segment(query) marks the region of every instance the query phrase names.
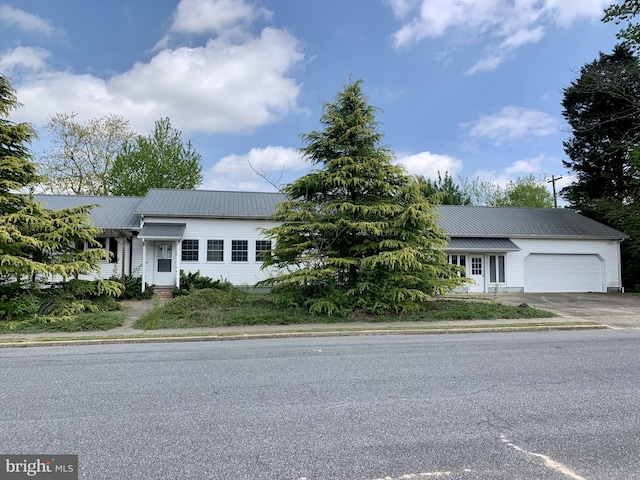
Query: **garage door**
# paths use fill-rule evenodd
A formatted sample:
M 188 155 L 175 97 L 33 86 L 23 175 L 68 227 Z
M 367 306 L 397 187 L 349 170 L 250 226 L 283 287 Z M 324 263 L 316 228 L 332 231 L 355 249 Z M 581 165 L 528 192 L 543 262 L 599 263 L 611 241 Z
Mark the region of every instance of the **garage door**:
M 525 261 L 525 292 L 537 293 L 562 292 L 603 292 L 603 272 L 601 259 L 596 255 L 566 255 L 530 254 Z

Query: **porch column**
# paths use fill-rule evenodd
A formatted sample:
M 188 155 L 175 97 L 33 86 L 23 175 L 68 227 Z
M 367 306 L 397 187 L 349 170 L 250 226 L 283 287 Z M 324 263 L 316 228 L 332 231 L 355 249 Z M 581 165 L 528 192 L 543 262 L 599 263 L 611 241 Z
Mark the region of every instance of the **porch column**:
M 177 288 L 181 287 L 180 286 L 180 277 L 181 259 L 182 241 L 177 239 L 176 244 L 176 264 L 175 281 L 174 283 Z
M 146 281 L 146 261 L 147 245 L 145 239 L 142 239 L 143 248 L 142 255 L 142 282 L 141 291 L 143 292 L 145 291 Z

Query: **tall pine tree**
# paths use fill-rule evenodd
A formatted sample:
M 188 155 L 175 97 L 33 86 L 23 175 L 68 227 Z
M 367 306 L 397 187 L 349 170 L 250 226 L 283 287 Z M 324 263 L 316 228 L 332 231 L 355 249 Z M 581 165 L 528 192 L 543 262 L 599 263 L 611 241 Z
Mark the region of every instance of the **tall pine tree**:
M 623 267 L 623 284 L 628 288 L 640 288 L 640 226 L 637 220 L 640 209 L 640 112 L 640 62 L 628 46 L 618 45 L 611 54 L 600 54 L 598 59 L 582 67 L 579 77 L 564 91 L 563 114 L 572 129 L 572 137 L 564 143 L 567 160 L 563 161 L 564 165 L 572 171 L 575 181 L 560 192 L 569 202 L 570 207 L 588 216 L 625 232 L 631 237 L 622 243 Z
M 101 246 L 94 240 L 101 230 L 90 225 L 88 213 L 90 205 L 57 211 L 47 210 L 24 191 L 39 180 L 28 146 L 37 135 L 30 124 L 11 122 L 8 117 L 11 111 L 19 107 L 15 93 L 7 77 L 0 74 L 0 285 L 4 287 L 11 284 L 33 286 L 36 281 L 55 275 L 66 278 L 89 273 L 98 267 L 100 259 L 105 257 L 105 251 L 100 248 L 79 249 L 75 247 L 87 244 L 97 247 Z M 118 290 L 112 285 L 104 285 L 113 293 Z
M 319 168 L 284 187 L 283 191 L 289 200 L 280 205 L 275 217 L 282 224 L 265 232 L 276 241 L 273 253 L 264 263 L 264 267 L 278 267 L 282 273 L 262 283 L 275 286 L 275 293 L 280 293 L 287 301 L 308 307 L 311 312 L 342 315 L 355 311 L 375 313 L 409 311 L 417 309 L 432 295 L 450 290 L 464 283 L 454 266 L 448 265 L 444 249 L 448 240 L 437 224 L 435 210 L 422 194 L 415 179 L 405 174 L 403 168 L 392 164 L 393 153 L 381 143 L 383 137 L 375 119 L 376 108 L 369 105 L 361 89 L 361 81 L 349 82 L 336 96 L 334 103 L 325 103 L 320 121 L 324 128 L 301 136 L 306 146 L 300 150 L 308 160 Z

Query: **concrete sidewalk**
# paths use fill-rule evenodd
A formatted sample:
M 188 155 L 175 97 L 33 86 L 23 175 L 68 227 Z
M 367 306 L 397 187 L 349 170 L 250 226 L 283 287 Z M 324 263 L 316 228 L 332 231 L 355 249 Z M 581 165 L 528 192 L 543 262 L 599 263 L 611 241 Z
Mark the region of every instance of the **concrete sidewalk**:
M 232 327 L 177 329 L 141 330 L 132 328 L 136 319 L 154 306 L 152 301 L 129 301 L 124 303 L 127 308 L 128 315 L 123 326 L 106 331 L 78 332 L 50 332 L 31 334 L 0 334 L 0 348 L 33 346 L 87 344 L 160 342 L 181 341 L 231 340 L 261 338 L 312 336 L 379 335 L 386 334 L 443 334 L 483 332 L 539 331 L 577 329 L 599 329 L 610 328 L 592 319 L 562 315 L 550 318 L 530 319 L 466 320 L 427 322 L 367 322 L 357 321 L 321 324 L 281 325 L 267 325 Z

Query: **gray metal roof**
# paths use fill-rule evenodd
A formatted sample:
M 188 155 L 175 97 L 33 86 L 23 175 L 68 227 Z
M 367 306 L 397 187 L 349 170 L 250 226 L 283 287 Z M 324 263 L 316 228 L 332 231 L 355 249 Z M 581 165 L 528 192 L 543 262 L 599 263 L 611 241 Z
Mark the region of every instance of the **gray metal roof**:
M 103 229 L 129 229 L 138 230 L 140 224 L 139 219 L 133 212 L 140 201 L 141 197 L 92 196 L 60 195 L 35 195 L 36 200 L 43 203 L 45 207 L 51 210 L 59 210 L 84 205 L 96 205 L 90 212 L 90 216 L 93 224 Z
M 286 200 L 284 195 L 277 193 L 255 192 L 236 192 L 195 190 L 158 189 L 151 189 L 135 210 L 136 214 L 148 216 L 185 217 L 236 218 L 266 218 L 275 213 L 277 204 Z
M 456 237 L 450 238 L 446 250 L 461 250 L 472 251 L 474 250 L 488 252 L 488 251 L 501 252 L 517 251 L 521 250 L 517 245 L 507 238 L 499 238 Z
M 593 239 L 623 239 L 629 237 L 623 233 L 567 209 L 547 209 L 504 207 L 458 206 L 441 205 L 439 209 L 439 224 L 447 233 L 451 237 L 483 237 L 506 238 L 570 238 Z
M 186 223 L 153 223 L 145 222 L 138 235 L 138 239 L 153 240 L 182 240 L 186 227 Z
M 153 189 L 144 197 L 80 196 L 60 195 L 36 195 L 36 199 L 44 203 L 48 208 L 56 210 L 81 205 L 96 204 L 90 215 L 95 225 L 104 229 L 139 229 L 139 215 L 183 218 L 194 217 L 266 219 L 275 213 L 277 204 L 286 200 L 285 196 L 279 193 L 257 192 L 233 192 L 194 190 Z M 594 239 L 620 239 L 629 238 L 625 234 L 567 209 L 544 209 L 501 207 L 459 206 L 442 205 L 438 209 L 439 216 L 438 223 L 452 239 L 458 237 L 487 238 L 571 238 Z

